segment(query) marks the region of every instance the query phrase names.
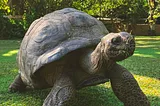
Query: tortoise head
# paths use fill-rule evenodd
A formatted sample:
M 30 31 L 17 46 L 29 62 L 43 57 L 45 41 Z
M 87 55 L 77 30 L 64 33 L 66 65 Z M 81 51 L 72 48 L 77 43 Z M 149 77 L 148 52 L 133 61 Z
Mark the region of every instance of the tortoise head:
M 125 59 L 132 55 L 133 55 L 135 48 L 135 41 L 133 36 L 126 32 L 122 32 L 118 33 L 110 33 L 102 38 L 101 41 L 101 51 L 104 57 L 105 56 L 107 59 L 115 61 L 120 61 Z

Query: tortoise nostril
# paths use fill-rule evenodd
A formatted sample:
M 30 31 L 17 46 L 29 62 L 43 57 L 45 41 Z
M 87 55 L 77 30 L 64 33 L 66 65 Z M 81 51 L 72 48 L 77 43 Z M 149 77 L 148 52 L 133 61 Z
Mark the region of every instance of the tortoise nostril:
M 122 41 L 121 37 L 119 35 L 118 37 L 112 38 L 111 42 L 116 45 L 119 45 Z

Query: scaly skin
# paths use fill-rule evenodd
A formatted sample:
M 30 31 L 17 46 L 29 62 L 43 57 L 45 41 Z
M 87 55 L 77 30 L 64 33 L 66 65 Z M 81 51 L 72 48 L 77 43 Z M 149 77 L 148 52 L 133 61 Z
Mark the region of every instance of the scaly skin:
M 117 64 L 115 64 L 113 68 L 107 73 L 108 79 L 109 77 L 111 82 L 112 88 L 113 90 L 118 99 L 122 101 L 124 104 L 124 106 L 150 106 L 150 104 L 147 98 L 140 88 L 137 82 L 133 76 L 128 70 L 121 66 Z

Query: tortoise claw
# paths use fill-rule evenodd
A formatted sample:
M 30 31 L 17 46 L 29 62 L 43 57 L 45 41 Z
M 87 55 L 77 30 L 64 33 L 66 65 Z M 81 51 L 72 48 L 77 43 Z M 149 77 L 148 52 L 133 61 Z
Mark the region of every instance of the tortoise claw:
M 17 92 L 21 92 L 25 91 L 26 87 L 26 86 L 21 79 L 20 75 L 17 75 L 14 81 L 9 87 L 9 92 L 13 92 L 11 93 Z
M 14 83 L 10 85 L 8 91 L 12 93 L 18 92 L 22 92 L 25 91 L 25 87 L 21 87 L 16 85 L 14 85 Z

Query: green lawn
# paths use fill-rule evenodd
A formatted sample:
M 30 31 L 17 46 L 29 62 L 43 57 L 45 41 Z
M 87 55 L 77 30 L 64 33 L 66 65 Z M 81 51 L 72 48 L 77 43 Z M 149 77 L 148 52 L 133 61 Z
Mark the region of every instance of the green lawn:
M 160 36 L 158 37 L 145 37 L 137 36 L 136 39 L 137 47 L 134 56 L 131 57 L 119 63 L 126 67 L 129 71 L 133 73 L 139 84 L 151 103 L 151 106 L 160 106 Z M 9 93 L 8 91 L 8 87 L 10 83 L 11 83 L 18 72 L 18 69 L 16 65 L 16 56 L 18 49 L 20 45 L 20 41 L 16 40 L 0 40 L 0 106 L 41 106 L 50 89 L 44 90 L 29 91 L 24 93 Z M 72 106 L 123 106 L 123 104 L 116 98 L 111 89 L 110 83 L 108 81 L 107 83 L 92 87 L 85 88 L 78 91 L 77 92 L 74 102 L 71 102 Z

